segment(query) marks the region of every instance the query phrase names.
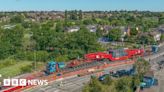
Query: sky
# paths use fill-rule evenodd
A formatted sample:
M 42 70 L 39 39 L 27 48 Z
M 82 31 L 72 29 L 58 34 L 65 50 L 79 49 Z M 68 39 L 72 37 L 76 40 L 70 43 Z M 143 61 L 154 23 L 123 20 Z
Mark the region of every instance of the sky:
M 72 10 L 81 10 L 85 11 L 100 10 L 106 11 L 123 10 L 136 10 L 143 11 L 147 10 L 152 11 L 164 11 L 164 0 L 0 0 L 0 11 L 28 11 L 32 10 L 43 11 L 49 11 L 53 10 L 57 11 Z

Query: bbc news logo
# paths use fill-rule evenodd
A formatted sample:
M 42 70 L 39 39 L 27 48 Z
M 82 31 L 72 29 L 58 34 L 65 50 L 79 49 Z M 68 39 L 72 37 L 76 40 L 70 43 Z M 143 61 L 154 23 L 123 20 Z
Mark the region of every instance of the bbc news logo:
M 3 82 L 3 86 L 29 86 L 30 85 L 32 86 L 41 85 L 39 86 L 44 85 L 48 85 L 48 81 L 46 80 L 32 79 L 33 80 L 21 79 L 4 79 Z

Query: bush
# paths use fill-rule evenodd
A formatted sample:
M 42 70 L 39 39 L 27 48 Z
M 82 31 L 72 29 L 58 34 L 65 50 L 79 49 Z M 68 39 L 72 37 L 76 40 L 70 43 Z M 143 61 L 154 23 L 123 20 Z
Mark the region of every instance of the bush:
M 36 61 L 43 61 L 43 62 L 47 61 L 47 60 L 49 56 L 48 52 L 46 51 L 37 51 L 35 52 L 29 51 L 25 52 L 19 52 L 18 55 L 17 53 L 15 57 L 18 59 L 23 60 Z
M 37 51 L 36 54 L 36 61 L 43 61 L 43 62 L 47 61 L 47 60 L 49 56 L 48 52 L 46 51 Z M 34 53 L 35 53 L 35 52 L 34 51 Z
M 0 61 L 0 69 L 6 67 L 16 64 L 16 61 L 12 59 L 6 59 L 2 61 Z
M 21 72 L 24 73 L 31 72 L 32 70 L 32 65 L 29 65 L 25 66 L 21 68 Z
M 79 57 L 83 57 L 83 56 L 85 52 L 81 50 L 70 50 L 68 54 L 68 58 L 71 59 L 75 59 Z
M 57 56 L 55 59 L 55 60 L 60 62 L 60 61 L 64 62 L 62 61 L 68 61 L 69 60 L 67 55 L 60 55 L 61 56 Z

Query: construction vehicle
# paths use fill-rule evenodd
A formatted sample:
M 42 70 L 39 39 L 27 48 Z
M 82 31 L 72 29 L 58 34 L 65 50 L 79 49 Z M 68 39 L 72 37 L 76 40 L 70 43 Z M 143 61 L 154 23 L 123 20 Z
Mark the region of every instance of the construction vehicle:
M 63 62 L 59 62 L 52 61 L 48 62 L 48 63 L 46 67 L 45 74 L 47 74 L 48 75 L 53 73 L 59 71 L 59 69 L 61 69 L 65 67 L 65 63 Z
M 133 57 L 138 55 L 141 56 L 144 54 L 144 50 L 142 49 L 131 49 L 133 50 L 127 49 L 120 49 L 116 50 L 110 50 L 106 52 L 102 52 L 90 53 L 85 55 L 85 59 L 96 60 L 104 60 L 105 59 L 106 60 L 113 61 L 126 60 L 130 58 L 134 58 Z
M 146 88 L 150 88 L 150 87 L 158 85 L 158 80 L 156 78 L 147 76 L 144 76 L 143 79 L 140 84 L 141 89 Z

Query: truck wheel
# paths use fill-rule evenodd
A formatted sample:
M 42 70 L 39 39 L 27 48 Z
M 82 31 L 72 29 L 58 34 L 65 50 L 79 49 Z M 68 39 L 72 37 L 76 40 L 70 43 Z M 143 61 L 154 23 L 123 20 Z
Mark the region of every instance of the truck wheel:
M 107 59 L 103 59 L 104 62 L 111 62 Z

